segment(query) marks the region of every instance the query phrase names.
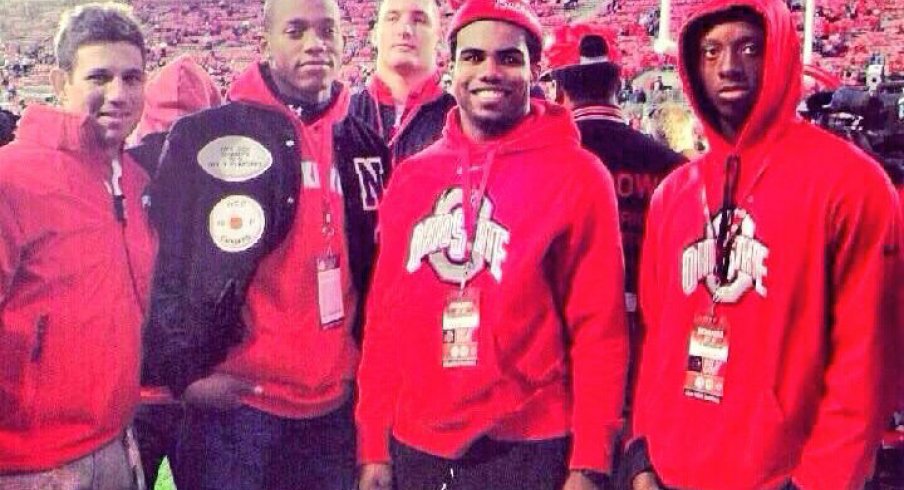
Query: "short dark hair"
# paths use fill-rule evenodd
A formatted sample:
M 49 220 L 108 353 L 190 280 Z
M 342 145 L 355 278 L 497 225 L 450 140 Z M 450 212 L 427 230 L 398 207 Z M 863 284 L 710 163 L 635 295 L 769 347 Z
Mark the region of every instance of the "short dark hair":
M 76 53 L 81 46 L 92 44 L 122 42 L 132 44 L 141 51 L 143 62 L 145 58 L 145 49 L 144 36 L 138 23 L 128 5 L 111 2 L 85 4 L 66 11 L 62 16 L 54 42 L 56 64 L 60 68 L 70 72 L 73 68 Z
M 526 41 L 530 63 L 539 63 L 542 56 L 542 40 L 539 39 L 526 29 L 514 23 L 509 23 L 523 30 L 526 36 Z M 469 24 L 466 24 L 452 33 L 449 38 L 450 50 L 450 56 L 452 61 L 456 61 L 457 36 L 460 31 Z M 498 20 L 501 22 L 508 22 L 503 20 Z M 487 20 L 496 20 L 498 19 L 484 19 Z

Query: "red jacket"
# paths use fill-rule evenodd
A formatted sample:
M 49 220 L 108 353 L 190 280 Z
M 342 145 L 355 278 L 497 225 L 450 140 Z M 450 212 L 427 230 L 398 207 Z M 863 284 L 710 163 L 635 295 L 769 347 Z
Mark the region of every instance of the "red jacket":
M 117 221 L 109 186 L 111 167 L 105 155 L 91 146 L 91 130 L 86 118 L 46 107 L 32 106 L 23 115 L 15 142 L 0 150 L 0 472 L 45 470 L 82 457 L 111 441 L 129 424 L 139 393 L 140 331 L 155 243 L 140 202 L 147 180 L 145 173 L 126 155 L 122 155 L 123 176 L 121 181 L 126 200 L 126 224 Z
M 647 438 L 652 465 L 668 487 L 735 490 L 776 488 L 790 479 L 805 490 L 863 488 L 886 416 L 892 361 L 889 351 L 896 348 L 892 304 L 881 304 L 884 293 L 902 285 L 891 269 L 899 262 L 899 219 L 891 186 L 881 167 L 851 144 L 797 118 L 794 108 L 800 99 L 801 65 L 799 46 L 791 16 L 781 0 L 722 0 L 702 8 L 688 23 L 732 5 L 746 5 L 763 15 L 766 27 L 762 84 L 757 101 L 734 143 L 717 131 L 712 114 L 702 108 L 698 77 L 689 75 L 688 58 L 700 54 L 688 41 L 688 26 L 681 33 L 681 72 L 693 105 L 705 127 L 712 151 L 670 175 L 653 196 L 642 257 L 640 299 L 648 330 L 643 346 L 633 428 L 636 436 Z M 727 321 L 729 344 L 721 403 L 705 401 L 684 394 L 690 369 L 689 340 L 698 314 L 708 312 L 716 297 L 715 314 Z M 740 227 L 731 255 L 728 284 L 718 285 L 714 270 L 716 224 L 707 220 L 702 195 L 711 216 L 716 216 L 721 203 L 726 161 L 731 154 L 740 160 L 734 220 Z
M 388 462 L 389 435 L 431 454 L 449 458 L 460 457 L 474 440 L 484 435 L 501 440 L 532 440 L 574 435 L 571 467 L 609 470 L 614 435 L 619 431 L 627 358 L 627 341 L 623 296 L 623 263 L 612 177 L 596 157 L 580 148 L 579 137 L 569 113 L 557 105 L 533 102 L 530 115 L 507 135 L 486 144 L 473 143 L 462 133 L 457 110 L 450 112 L 442 139 L 398 167 L 380 209 L 381 248 L 369 297 L 359 378 L 360 396 L 357 414 L 362 462 Z M 456 173 L 460 166 L 475 168 L 473 188 L 478 188 L 484 168 L 490 166 L 469 285 L 481 289 L 477 366 L 443 369 L 441 318 L 447 296 L 458 289 L 464 266 L 461 257 L 461 199 L 464 173 Z

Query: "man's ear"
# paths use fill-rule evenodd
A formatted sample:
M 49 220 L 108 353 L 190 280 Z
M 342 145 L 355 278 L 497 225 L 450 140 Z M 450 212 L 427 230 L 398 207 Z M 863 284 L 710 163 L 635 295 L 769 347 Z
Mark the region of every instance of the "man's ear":
M 69 73 L 65 70 L 55 66 L 51 71 L 49 76 L 51 85 L 58 100 L 64 101 L 66 97 L 66 89 L 69 83 Z
M 531 81 L 530 79 L 532 85 L 538 83 L 540 78 L 540 66 L 539 62 L 530 62 Z
M 260 48 L 261 55 L 264 60 L 269 60 L 269 44 L 267 34 L 264 34 L 261 38 L 259 45 L 259 50 Z

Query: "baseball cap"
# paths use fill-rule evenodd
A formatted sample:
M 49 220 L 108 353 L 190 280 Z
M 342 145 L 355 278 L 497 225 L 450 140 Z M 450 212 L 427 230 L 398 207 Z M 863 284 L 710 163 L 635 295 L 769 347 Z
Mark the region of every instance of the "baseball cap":
M 612 29 L 597 23 L 587 23 L 565 24 L 554 29 L 550 38 L 548 37 L 544 52 L 549 72 L 567 67 L 602 63 L 609 63 L 618 64 L 620 60 L 620 55 L 615 42 L 616 34 Z
M 448 39 L 452 42 L 459 30 L 472 23 L 481 20 L 495 20 L 509 22 L 527 30 L 538 42 L 542 42 L 543 36 L 542 27 L 538 18 L 526 1 L 522 0 L 467 0 L 457 9 L 451 21 Z

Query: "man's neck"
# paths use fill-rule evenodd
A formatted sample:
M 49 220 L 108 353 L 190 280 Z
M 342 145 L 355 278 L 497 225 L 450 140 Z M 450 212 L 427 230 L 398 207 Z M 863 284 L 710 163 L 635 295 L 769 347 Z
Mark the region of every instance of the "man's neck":
M 380 69 L 376 74 L 380 81 L 389 88 L 395 104 L 404 106 L 407 102 L 408 98 L 412 91 L 420 87 L 433 73 L 429 70 L 423 70 L 407 72 L 400 72 L 389 69 Z

